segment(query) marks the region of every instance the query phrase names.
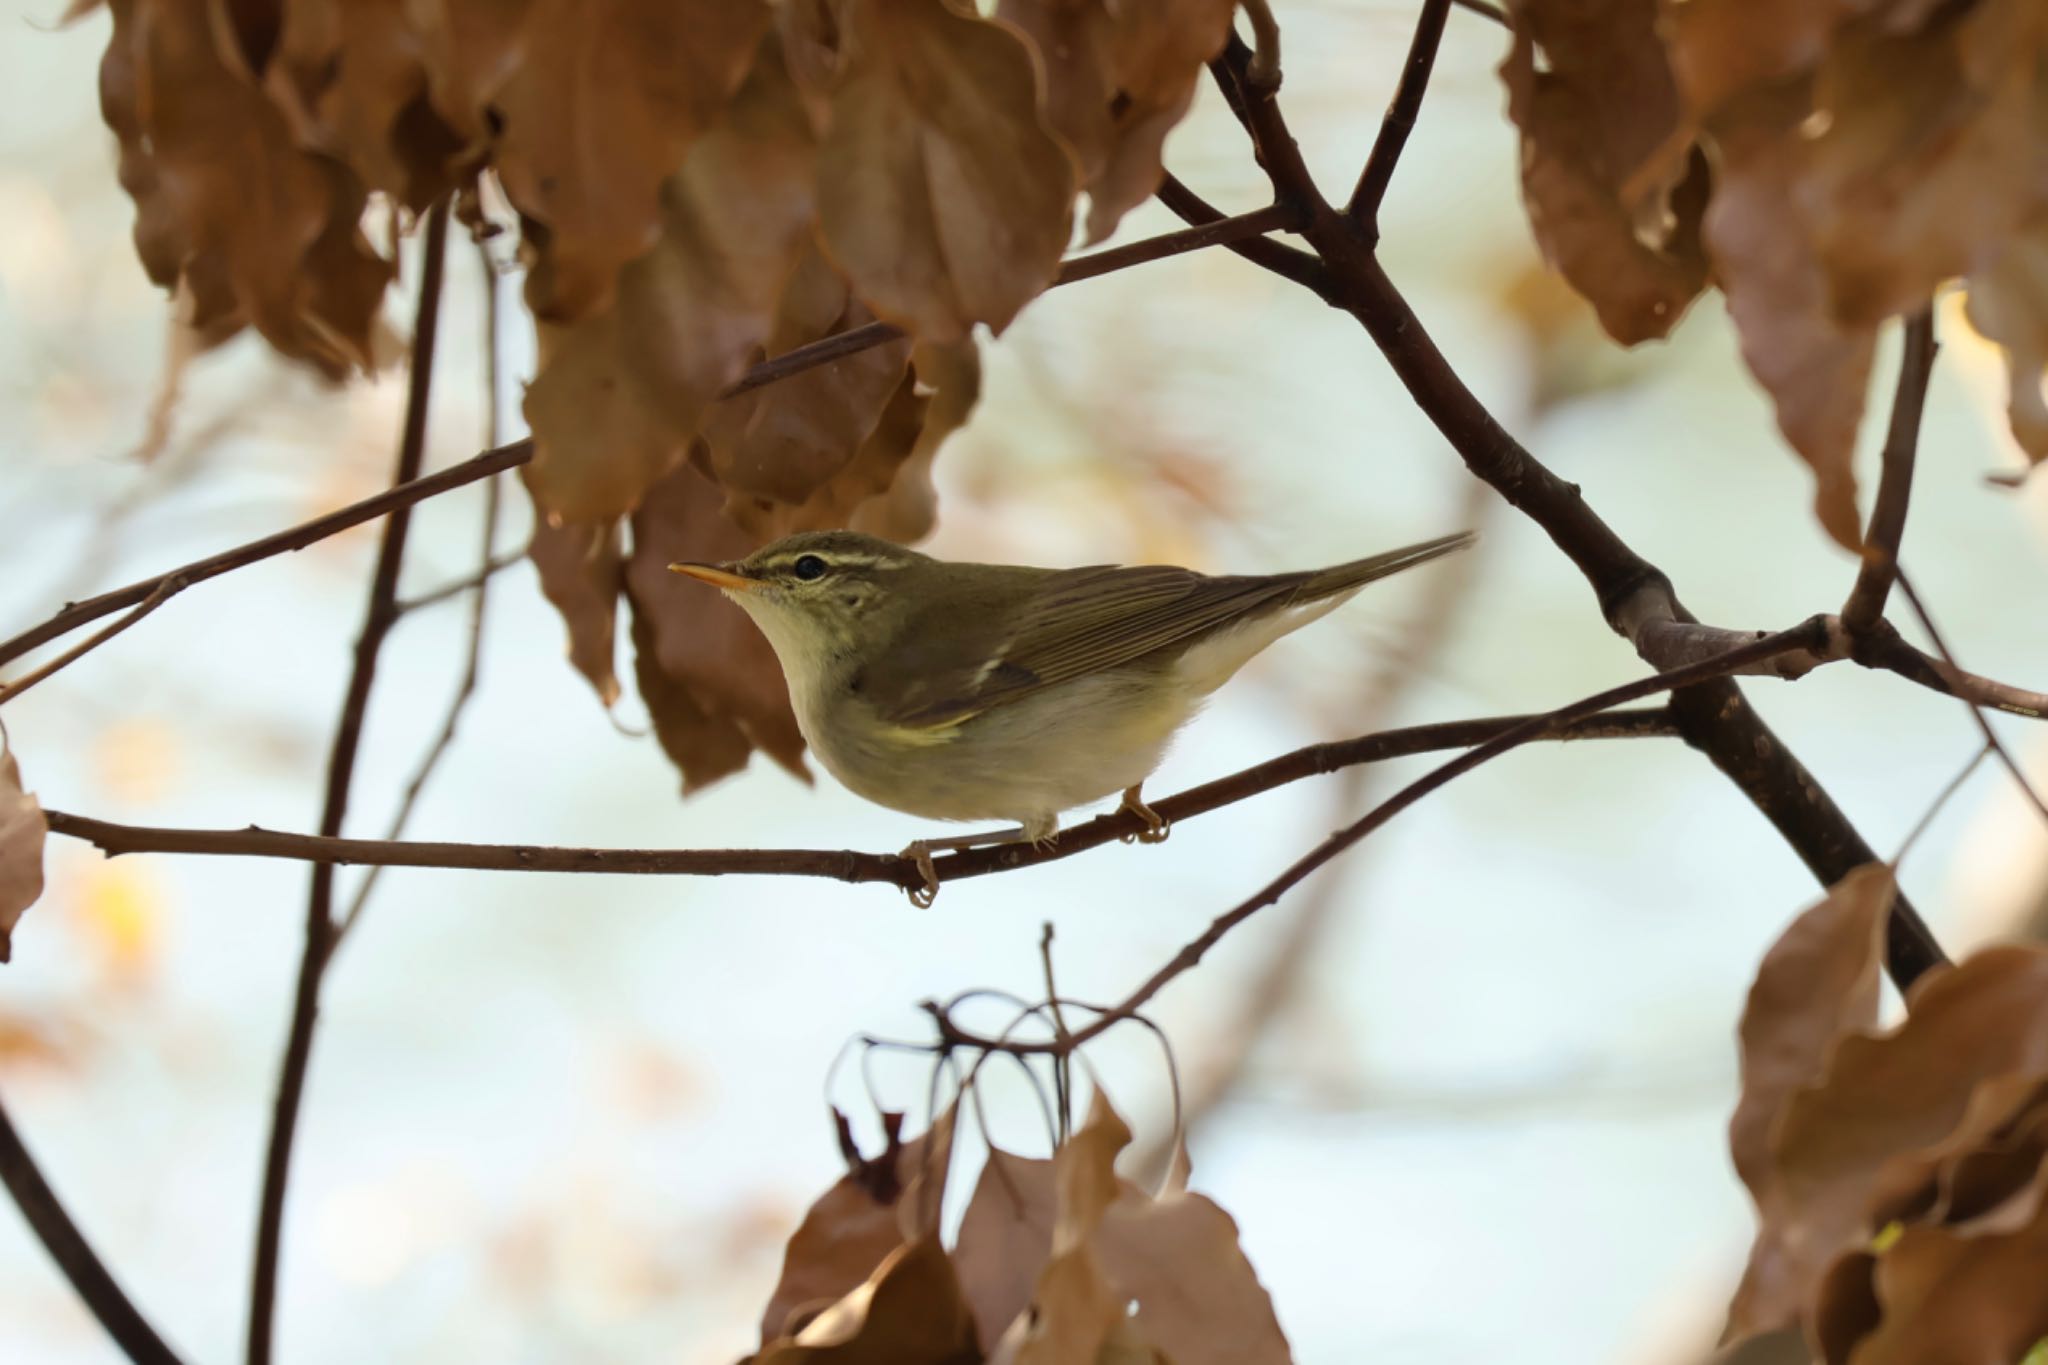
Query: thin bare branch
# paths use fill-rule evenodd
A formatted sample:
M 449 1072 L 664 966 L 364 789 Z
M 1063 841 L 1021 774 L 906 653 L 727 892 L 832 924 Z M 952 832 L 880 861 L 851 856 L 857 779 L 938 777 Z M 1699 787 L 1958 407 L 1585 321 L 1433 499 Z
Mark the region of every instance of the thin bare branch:
M 1333 301 L 1323 266 L 1313 254 L 1266 237 L 1251 237 L 1227 244 L 1232 252 L 1315 293 L 1327 301 Z M 1161 204 L 1194 227 L 1227 221 L 1224 214 L 1168 172 L 1156 193 Z
M 1955 694 L 1972 703 L 1968 709 L 1988 748 L 1994 752 L 2003 766 L 2044 819 L 2048 821 L 2048 804 L 2033 786 L 2015 757 L 2004 743 L 1979 707 L 1994 703 L 1980 702 L 1957 691 Z M 1955 657 L 1929 611 L 1901 567 L 1894 574 L 1897 584 L 1922 627 L 1941 655 L 1940 666 L 1953 676 L 1966 676 L 1956 662 Z
M 60 1202 L 12 1124 L 4 1105 L 0 1105 L 0 1176 L 30 1228 L 110 1338 L 136 1365 L 178 1365 L 178 1358 L 117 1283 Z
M 477 571 L 401 601 L 398 608 L 402 616 L 469 594 L 500 574 L 527 561 L 528 555 L 523 551 L 496 555 L 482 565 Z
M 39 683 L 128 629 L 155 610 L 187 584 L 187 580 L 174 572 L 162 580 L 152 592 L 133 608 L 107 626 L 13 682 L 0 685 L 0 705 L 11 701 Z
M 273 1113 L 259 1204 L 246 1351 L 247 1365 L 270 1365 L 284 1208 L 294 1138 L 305 1086 L 322 982 L 335 939 L 335 865 L 325 862 L 312 868 L 303 947 Z M 336 836 L 342 830 L 381 647 L 397 617 L 397 589 L 410 522 L 410 503 L 393 510 L 384 527 L 350 675 L 330 751 L 320 833 Z M 406 409 L 393 483 L 399 487 L 418 480 L 423 462 L 449 215 L 449 203 L 443 198 L 427 214 Z
M 350 839 L 258 829 L 186 829 L 127 825 L 46 809 L 50 832 L 90 842 L 110 856 L 143 852 L 280 858 L 325 863 L 503 871 L 640 875 L 762 875 L 807 876 L 857 883 L 887 883 L 908 891 L 924 884 L 914 861 L 899 856 L 828 850 L 661 850 Z M 1474 745 L 1526 724 L 1529 717 L 1513 716 L 1408 727 L 1348 740 L 1309 746 L 1149 804 L 1170 822 L 1182 822 L 1292 782 L 1346 767 Z M 1144 830 L 1140 817 L 1120 809 L 1062 831 L 1054 846 L 1014 845 L 961 851 L 933 860 L 943 882 L 1059 861 Z M 1676 728 L 1661 709 L 1604 714 L 1563 726 L 1542 737 L 1569 740 L 1670 736 Z
M 1908 320 L 1887 437 L 1883 450 L 1880 483 L 1867 531 L 1859 575 L 1840 613 L 1843 627 L 1852 635 L 1868 634 L 1881 619 L 1896 572 L 1907 516 L 1921 420 L 1937 348 L 1931 308 L 1924 308 Z
M 463 667 L 440 727 L 406 785 L 385 837 L 401 838 L 425 786 L 452 745 L 462 716 L 479 684 L 490 580 L 502 565 L 522 559 L 523 555 L 493 558 L 502 508 L 502 480 L 494 479 L 485 484 L 479 552 L 481 567 L 471 580 L 472 592 Z M 500 366 L 500 281 L 486 240 L 475 243 L 484 269 L 485 445 L 491 448 L 499 443 Z M 336 927 L 334 938 L 337 945 L 357 923 L 382 874 L 381 866 L 369 868 Z M 397 607 L 400 614 L 425 598 Z
M 1415 125 L 1431 76 L 1452 0 L 1423 0 L 1406 62 L 1377 137 L 1345 210 L 1370 240 L 1378 240 L 1378 212 L 1406 142 Z
M 1602 691 L 1554 711 L 1535 716 L 1444 763 L 1404 787 L 1357 820 L 1335 832 L 1251 896 L 1217 918 L 1118 1005 L 1063 1040 L 1003 1045 L 1010 1052 L 1046 1052 L 1077 1049 L 1138 1011 L 1175 979 L 1195 967 L 1229 932 L 1267 906 L 1272 905 L 1305 878 L 1405 810 L 1458 777 L 1558 727 L 1657 693 L 1684 689 L 1785 649 L 1811 647 L 1822 627 L 1818 617 L 1790 629 L 1747 644 L 1724 655 Z M 993 1048 L 999 1041 L 957 1032 L 953 1041 L 964 1046 Z

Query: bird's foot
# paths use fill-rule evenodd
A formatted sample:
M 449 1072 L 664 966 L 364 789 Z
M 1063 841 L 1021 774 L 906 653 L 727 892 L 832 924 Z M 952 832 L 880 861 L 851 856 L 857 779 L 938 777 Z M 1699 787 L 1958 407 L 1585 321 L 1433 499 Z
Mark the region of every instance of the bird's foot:
M 932 844 L 936 841 L 918 840 L 905 847 L 899 856 L 913 861 L 922 879 L 922 886 L 905 888 L 908 897 L 914 907 L 920 909 L 928 909 L 935 901 L 940 884 L 932 858 Z
M 943 851 L 959 851 L 980 847 L 1026 842 L 1042 849 L 1053 847 L 1059 832 L 1055 821 L 1047 821 L 1000 831 L 915 841 L 904 848 L 898 856 L 913 861 L 923 883 L 918 887 L 906 888 L 906 893 L 916 908 L 929 908 L 935 900 L 941 882 L 931 855 Z
M 1144 844 L 1157 844 L 1165 841 L 1170 834 L 1171 824 L 1144 802 L 1141 792 L 1142 782 L 1127 788 L 1122 794 L 1121 811 L 1127 811 L 1139 818 L 1145 826 L 1142 830 L 1120 837 L 1122 842 L 1136 842 Z

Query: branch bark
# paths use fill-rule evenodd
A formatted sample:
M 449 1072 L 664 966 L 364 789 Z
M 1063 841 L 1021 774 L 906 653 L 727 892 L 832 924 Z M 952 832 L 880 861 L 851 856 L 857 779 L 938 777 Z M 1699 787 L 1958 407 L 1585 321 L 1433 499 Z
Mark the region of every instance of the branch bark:
M 1841 612 L 1842 625 L 1853 636 L 1867 635 L 1879 624 L 1897 572 L 1900 549 L 1906 523 L 1920 426 L 1937 347 L 1930 306 L 1915 314 L 1906 325 L 1903 351 L 1886 441 L 1883 448 L 1880 482 L 1867 532 L 1859 574 Z
M 1378 212 L 1400 156 L 1413 129 L 1428 86 L 1452 0 L 1423 0 L 1403 71 L 1373 147 L 1345 211 L 1370 240 L 1378 241 Z
M 117 1283 L 55 1195 L 13 1125 L 4 1106 L 0 1104 L 0 1176 L 28 1224 L 91 1313 L 119 1348 L 138 1365 L 178 1365 L 178 1359 Z
M 1457 376 L 1379 263 L 1371 242 L 1348 216 L 1329 205 L 1315 186 L 1275 99 L 1247 87 L 1241 76 L 1249 54 L 1234 40 L 1213 68 L 1242 118 L 1279 200 L 1303 209 L 1302 234 L 1326 264 L 1336 298 L 1364 327 L 1413 398 L 1471 470 L 1543 529 L 1587 579 L 1610 626 L 1636 643 L 1631 626 L 1650 621 L 1695 622 L 1662 572 L 1630 548 L 1590 507 L 1577 487 L 1554 474 L 1508 434 Z M 1825 885 L 1878 857 L 1810 774 L 1760 719 L 1731 680 L 1717 677 L 1672 698 L 1687 738 L 1742 789 Z M 1902 895 L 1896 902 L 1887 970 L 1901 989 L 1945 957 L 1915 909 Z
M 263 830 L 156 828 L 113 823 L 57 810 L 44 812 L 52 833 L 88 841 L 110 856 L 141 852 L 282 858 L 323 863 L 521 872 L 602 873 L 633 875 L 775 875 L 816 877 L 856 883 L 883 882 L 910 892 L 924 884 L 914 861 L 899 856 L 828 850 L 662 850 L 351 839 Z M 1176 824 L 1295 781 L 1356 765 L 1475 745 L 1527 724 L 1529 717 L 1511 716 L 1406 727 L 1343 741 L 1308 746 L 1150 804 L 1161 816 Z M 1137 816 L 1120 809 L 1062 831 L 1052 847 L 1013 845 L 962 851 L 933 860 L 942 881 L 953 881 L 1057 861 L 1138 833 L 1146 827 Z M 1677 726 L 1661 709 L 1618 712 L 1573 722 L 1541 737 L 1569 740 L 1674 736 Z
M 246 1353 L 249 1365 L 269 1365 L 273 1349 L 275 1305 L 285 1200 L 294 1139 L 305 1086 L 322 982 L 336 933 L 333 863 L 315 864 L 310 881 L 304 941 L 272 1120 L 259 1205 Z M 380 650 L 390 628 L 399 618 L 397 590 L 410 521 L 409 503 L 394 510 L 385 524 L 352 667 L 330 752 L 320 830 L 326 836 L 339 835 L 344 822 Z M 428 212 L 408 393 L 394 486 L 418 481 L 423 460 L 449 216 L 445 198 Z

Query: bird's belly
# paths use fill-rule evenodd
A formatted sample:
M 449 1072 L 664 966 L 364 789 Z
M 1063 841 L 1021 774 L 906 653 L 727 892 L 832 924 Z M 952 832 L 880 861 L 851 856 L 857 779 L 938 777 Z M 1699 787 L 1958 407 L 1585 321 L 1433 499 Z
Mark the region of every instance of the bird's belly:
M 1157 679 L 1108 674 L 1080 680 L 994 708 L 944 730 L 891 729 L 871 714 L 857 718 L 818 707 L 800 708 L 799 721 L 821 764 L 850 790 L 878 804 L 926 818 L 959 821 L 1015 821 L 1028 825 L 1134 786 L 1155 769 L 1174 733 L 1194 714 L 1200 699 Z M 862 706 L 858 699 L 847 699 L 840 706 Z

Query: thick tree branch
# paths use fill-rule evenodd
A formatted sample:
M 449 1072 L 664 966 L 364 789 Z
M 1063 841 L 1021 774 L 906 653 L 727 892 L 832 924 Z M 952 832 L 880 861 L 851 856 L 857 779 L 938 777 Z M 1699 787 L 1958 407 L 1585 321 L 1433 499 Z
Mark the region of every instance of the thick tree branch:
M 1400 156 L 1413 129 L 1427 89 L 1452 0 L 1423 0 L 1403 71 L 1373 147 L 1345 210 L 1348 216 L 1358 224 L 1369 240 L 1378 240 L 1378 212 Z
M 1558 477 L 1513 439 L 1468 389 L 1437 348 L 1381 266 L 1358 225 L 1323 199 L 1308 172 L 1276 101 L 1246 88 L 1241 76 L 1247 56 L 1241 43 L 1232 43 L 1212 69 L 1242 116 L 1279 201 L 1296 204 L 1304 212 L 1302 234 L 1325 262 L 1339 302 L 1359 320 L 1416 402 L 1475 474 L 1543 528 L 1586 578 L 1612 628 L 1634 641 L 1631 625 L 1654 618 L 1689 624 L 1694 622 L 1663 573 L 1631 549 L 1586 503 L 1578 487 Z M 1672 698 L 1689 742 L 1702 749 L 1766 816 L 1825 885 L 1877 857 L 1817 782 L 1758 717 L 1732 681 L 1718 677 Z M 1946 960 L 1917 912 L 1902 895 L 1893 914 L 1888 970 L 1902 989 L 1930 965 Z
M 1866 537 L 1859 574 L 1840 614 L 1843 627 L 1852 635 L 1865 635 L 1879 625 L 1895 576 L 1907 517 L 1921 419 L 1937 349 L 1931 307 L 1924 308 L 1907 322 L 1900 368 L 1882 460 L 1880 482 Z
M 1258 891 L 1216 919 L 1119 1004 L 1064 1039 L 1038 1043 L 1018 1043 L 963 1033 L 930 1004 L 925 1007 L 953 1035 L 946 1040 L 955 1045 L 1019 1053 L 1070 1052 L 1137 1013 L 1170 982 L 1196 966 L 1223 937 L 1258 911 L 1274 903 L 1305 878 L 1405 810 L 1458 777 L 1562 725 L 1596 715 L 1603 710 L 1664 691 L 1678 692 L 1786 649 L 1811 648 L 1823 627 L 1818 617 L 1790 629 L 1740 646 L 1724 655 L 1612 688 L 1527 720 L 1470 749 L 1410 783 L 1356 821 L 1335 832 Z
M 117 1283 L 59 1201 L 12 1124 L 4 1105 L 0 1105 L 0 1176 L 27 1223 L 92 1314 L 116 1345 L 137 1365 L 178 1365 L 178 1359 Z
M 272 1120 L 259 1205 L 246 1353 L 248 1365 L 268 1365 L 272 1357 L 275 1307 L 285 1201 L 293 1144 L 307 1076 L 321 985 L 335 939 L 334 864 L 315 864 L 309 888 L 304 941 Z M 339 836 L 346 815 L 368 705 L 383 642 L 399 616 L 397 589 L 410 522 L 410 504 L 395 509 L 385 523 L 349 681 L 344 695 L 329 756 L 320 834 Z M 450 207 L 444 198 L 428 213 L 406 409 L 393 483 L 402 486 L 419 479 L 423 461 Z
M 826 850 L 667 850 L 578 848 L 350 839 L 263 830 L 253 826 L 233 831 L 127 826 L 51 809 L 45 813 L 51 832 L 88 841 L 110 856 L 141 852 L 268 857 L 341 864 L 503 871 L 664 875 L 774 875 L 818 877 L 856 883 L 886 882 L 908 891 L 924 885 L 914 861 L 897 856 Z M 1351 766 L 1475 745 L 1528 724 L 1529 717 L 1514 716 L 1423 725 L 1308 746 L 1150 804 L 1160 815 L 1177 824 L 1289 783 Z M 962 851 L 933 860 L 943 882 L 1057 861 L 1141 832 L 1146 826 L 1137 816 L 1120 809 L 1062 831 L 1056 844 L 1045 849 L 1022 844 Z M 1560 740 L 1676 735 L 1675 723 L 1660 709 L 1611 713 L 1573 722 L 1541 737 Z

